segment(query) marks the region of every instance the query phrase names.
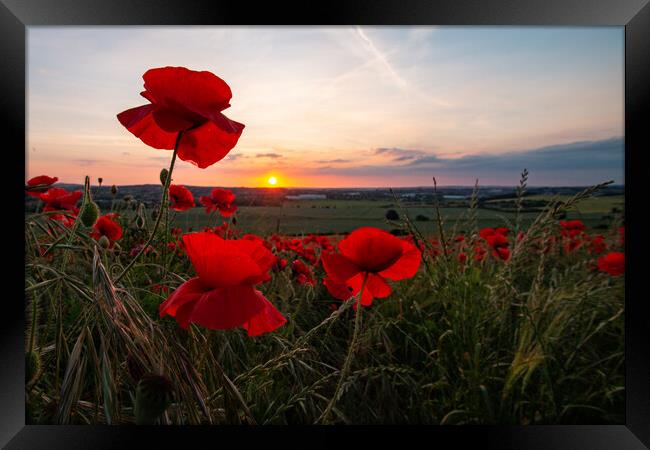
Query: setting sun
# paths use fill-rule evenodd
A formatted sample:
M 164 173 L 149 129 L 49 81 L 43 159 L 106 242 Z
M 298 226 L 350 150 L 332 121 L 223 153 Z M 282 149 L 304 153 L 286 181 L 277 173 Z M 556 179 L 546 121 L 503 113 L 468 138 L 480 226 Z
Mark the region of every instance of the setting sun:
M 269 185 L 273 186 L 277 185 L 278 181 L 276 177 L 274 176 L 270 176 L 267 181 Z

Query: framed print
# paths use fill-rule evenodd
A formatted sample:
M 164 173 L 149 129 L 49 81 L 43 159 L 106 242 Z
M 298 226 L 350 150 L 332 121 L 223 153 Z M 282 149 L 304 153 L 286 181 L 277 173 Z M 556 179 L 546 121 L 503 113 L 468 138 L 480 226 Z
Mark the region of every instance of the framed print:
M 647 144 L 650 8 L 645 1 L 585 2 L 348 2 L 337 5 L 243 5 L 232 2 L 102 2 L 2 0 L 2 117 L 7 146 L 6 183 L 19 192 L 7 197 L 7 260 L 21 254 L 20 264 L 7 263 L 6 327 L 3 336 L 1 443 L 8 448 L 108 448 L 181 443 L 191 439 L 268 439 L 282 431 L 336 442 L 356 432 L 379 439 L 407 428 L 437 442 L 493 448 L 648 448 L 650 394 L 642 279 L 642 156 Z

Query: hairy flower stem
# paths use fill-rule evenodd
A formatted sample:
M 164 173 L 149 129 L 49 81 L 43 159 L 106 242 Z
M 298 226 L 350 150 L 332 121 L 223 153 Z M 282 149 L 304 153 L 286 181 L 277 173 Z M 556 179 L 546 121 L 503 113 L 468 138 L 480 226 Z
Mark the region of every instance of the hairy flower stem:
M 34 293 L 32 299 L 32 316 L 29 344 L 29 353 L 33 352 L 35 343 L 35 334 L 37 323 L 37 315 L 38 297 L 36 293 Z
M 361 314 L 362 308 L 360 303 L 366 283 L 368 273 L 366 273 L 363 280 L 360 291 L 357 297 L 356 304 L 356 310 L 353 335 L 348 349 L 348 353 L 341 371 L 341 375 L 337 384 L 334 394 L 327 407 L 317 422 L 321 421 L 325 424 L 329 424 L 329 417 L 333 408 L 338 400 L 344 382 L 350 370 L 352 359 L 356 349 L 358 337 L 361 326 Z
M 148 239 L 144 245 L 114 281 L 115 285 L 119 282 L 133 266 L 138 259 L 150 245 L 160 224 L 165 209 L 168 209 L 167 201 L 168 199 L 168 193 L 172 175 L 176 159 L 178 147 L 183 133 L 181 130 L 178 134 L 175 144 L 168 173 L 165 182 L 163 189 L 160 210 L 156 219 L 154 226 Z

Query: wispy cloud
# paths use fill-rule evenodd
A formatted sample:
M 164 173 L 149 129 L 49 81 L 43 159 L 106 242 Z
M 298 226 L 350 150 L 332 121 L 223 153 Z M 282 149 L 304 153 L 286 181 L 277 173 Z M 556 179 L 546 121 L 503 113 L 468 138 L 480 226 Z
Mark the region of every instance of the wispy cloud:
M 349 163 L 353 161 L 350 159 L 344 159 L 338 158 L 336 159 L 324 160 L 320 160 L 316 161 L 317 163 L 328 164 L 338 164 Z
M 104 162 L 96 159 L 76 159 L 78 160 L 74 160 L 74 162 L 82 167 L 87 167 L 96 165 L 100 163 Z
M 276 153 L 260 153 L 256 154 L 257 159 L 258 158 L 265 158 L 276 159 L 281 158 L 284 156 L 283 155 Z
M 361 27 L 357 26 L 356 29 L 357 34 L 361 41 L 370 53 L 379 63 L 379 64 L 394 81 L 399 87 L 403 88 L 407 86 L 407 82 L 398 74 L 389 61 L 385 53 L 379 50 L 372 40 L 368 37 Z
M 395 148 L 388 148 L 383 147 L 375 149 L 374 154 L 377 155 L 384 155 L 392 157 L 392 160 L 396 162 L 414 160 L 421 157 L 427 155 L 427 151 L 411 149 Z

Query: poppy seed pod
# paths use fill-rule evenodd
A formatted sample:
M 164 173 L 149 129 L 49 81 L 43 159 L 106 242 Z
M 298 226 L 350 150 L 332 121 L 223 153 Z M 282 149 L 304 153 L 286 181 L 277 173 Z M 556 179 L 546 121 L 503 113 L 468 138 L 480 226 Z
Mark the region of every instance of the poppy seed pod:
M 81 222 L 87 227 L 91 227 L 97 219 L 99 215 L 99 207 L 94 201 L 90 200 L 84 204 L 81 210 L 80 215 Z
M 98 181 L 99 186 L 101 186 L 103 182 L 103 178 L 101 176 L 100 178 L 99 176 Z
M 39 354 L 36 352 L 32 351 L 25 354 L 25 380 L 26 384 L 30 384 L 39 376 L 41 369 L 41 362 Z
M 167 377 L 157 374 L 149 373 L 142 376 L 136 388 L 135 412 L 135 420 L 137 425 L 151 425 L 155 423 L 170 405 L 173 399 L 173 387 L 171 382 Z
M 168 169 L 164 168 L 160 171 L 160 181 L 163 186 L 166 184 L 167 178 L 169 173 Z
M 110 241 L 107 236 L 101 236 L 99 240 L 98 241 L 99 244 L 102 248 L 107 249 L 110 247 Z
M 89 176 L 85 176 L 84 194 L 82 206 L 80 213 L 80 217 L 81 221 L 84 225 L 88 227 L 92 226 L 95 222 L 99 214 L 99 209 L 97 205 L 93 202 L 90 189 L 90 180 Z

